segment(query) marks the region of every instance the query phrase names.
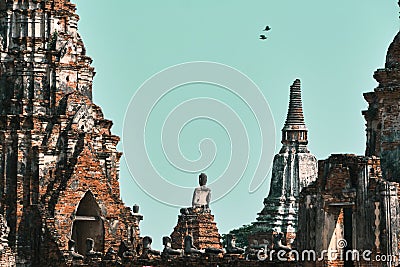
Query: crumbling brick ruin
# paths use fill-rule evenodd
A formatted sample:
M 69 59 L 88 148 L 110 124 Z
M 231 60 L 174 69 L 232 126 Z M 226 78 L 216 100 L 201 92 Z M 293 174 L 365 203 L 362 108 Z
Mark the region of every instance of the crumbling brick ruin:
M 94 250 L 104 253 L 111 247 L 117 250 L 122 239 L 127 241 L 128 247 L 134 250 L 139 242 L 139 223 L 141 216 L 133 213 L 121 202 L 118 178 L 120 153 L 115 149 L 120 138 L 111 134 L 112 121 L 104 119 L 101 109 L 92 102 L 92 80 L 95 73 L 77 29 L 79 17 L 75 12 L 75 5 L 65 0 L 1 0 L 0 5 L 0 198 L 0 214 L 5 217 L 9 228 L 8 244 L 14 255 L 17 266 L 60 266 L 69 259 L 68 244 L 69 239 L 76 240 L 76 253 L 86 255 L 86 238 L 94 239 Z
M 381 159 L 383 177 L 389 181 L 400 182 L 400 98 L 400 31 L 390 45 L 387 54 L 385 68 L 379 69 L 375 72 L 374 77 L 379 84 L 373 92 L 365 93 L 364 96 L 369 105 L 368 110 L 363 112 L 367 124 L 367 137 L 366 156 L 379 156 Z
M 338 266 L 338 264 L 351 264 L 351 260 L 338 260 L 342 254 L 355 249 L 361 252 L 369 250 L 373 253 L 370 257 L 374 258 L 377 254 L 398 255 L 397 243 L 391 238 L 398 238 L 398 222 L 392 219 L 398 215 L 398 205 L 397 184 L 389 182 L 382 178 L 379 158 L 373 157 L 358 156 L 349 154 L 333 155 L 326 160 L 319 161 L 318 180 L 302 191 L 300 200 L 299 223 L 299 231 L 297 241 L 299 251 L 314 250 L 317 254 L 317 258 L 325 258 L 314 266 Z M 369 262 L 359 261 L 356 266 L 371 266 Z M 323 254 L 323 250 L 337 251 L 331 255 Z
M 171 234 L 172 242 L 172 247 L 178 249 L 184 249 L 184 240 L 185 236 L 190 234 L 193 238 L 193 243 L 196 248 L 201 249 L 205 249 L 209 247 L 220 249 L 222 248 L 220 241 L 221 237 L 218 231 L 213 215 L 209 213 L 201 213 L 199 214 L 180 214 L 178 218 L 178 222 L 174 229 L 173 233 Z
M 352 258 L 336 259 L 330 260 L 326 255 L 324 260 L 308 266 L 393 266 L 399 264 L 400 232 L 400 209 L 399 205 L 400 189 L 399 185 L 400 179 L 400 31 L 389 47 L 386 58 L 386 64 L 384 69 L 379 69 L 375 72 L 374 77 L 380 85 L 372 92 L 363 94 L 369 105 L 368 110 L 362 112 L 366 121 L 367 142 L 365 156 L 345 155 L 333 155 L 326 160 L 320 161 L 317 181 L 302 191 L 301 195 L 299 217 L 299 232 L 297 243 L 300 249 L 314 249 L 320 256 L 323 250 L 337 250 L 337 257 L 353 249 L 362 252 L 368 250 L 372 252 L 370 256 L 371 262 L 353 261 Z M 379 262 L 373 260 L 382 257 L 394 257 L 388 261 Z M 345 247 L 341 247 L 339 243 L 344 241 Z
M 200 187 L 196 188 L 191 207 L 182 209 L 172 234 L 163 238 L 164 251 L 152 250 L 152 237 L 140 237 L 139 224 L 142 219 L 137 205 L 128 209 L 121 200 L 118 181 L 120 153 L 115 149 L 120 139 L 111 133 L 112 122 L 105 119 L 101 109 L 92 102 L 92 83 L 95 73 L 77 28 L 79 18 L 75 11 L 76 7 L 68 0 L 0 0 L 0 266 L 221 266 L 392 266 L 393 262 L 359 261 L 337 258 L 322 257 L 322 250 L 333 249 L 338 257 L 354 249 L 371 252 L 370 258 L 380 255 L 399 255 L 400 241 L 400 186 L 400 31 L 388 49 L 385 68 L 377 70 L 374 76 L 380 85 L 372 92 L 364 94 L 369 106 L 363 113 L 367 123 L 367 144 L 365 156 L 346 154 L 336 154 L 318 162 L 308 150 L 308 131 L 304 121 L 299 79 L 291 87 L 288 115 L 282 133 L 282 148 L 275 158 L 270 192 L 256 221 L 250 225 L 249 246 L 245 249 L 236 245 L 234 236 L 229 234 L 223 251 L 218 230 L 209 206 L 210 190 L 205 186 L 204 175 L 200 175 Z M 298 261 L 287 252 L 293 250 L 315 250 L 322 261 Z M 265 249 L 284 250 L 287 261 L 281 261 L 266 254 Z

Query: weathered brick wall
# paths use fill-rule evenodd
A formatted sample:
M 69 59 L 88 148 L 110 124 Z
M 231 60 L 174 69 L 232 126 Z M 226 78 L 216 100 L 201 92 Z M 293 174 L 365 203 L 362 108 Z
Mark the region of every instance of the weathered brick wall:
M 398 255 L 398 239 L 399 233 L 398 229 L 399 217 L 397 183 L 386 182 L 382 177 L 379 158 L 358 156 L 348 155 L 333 155 L 326 160 L 319 162 L 319 175 L 317 181 L 302 192 L 300 200 L 299 221 L 299 230 L 296 241 L 300 251 L 313 249 L 320 255 L 321 251 L 330 249 L 340 251 L 339 240 L 345 239 L 347 243 L 343 250 L 350 249 L 356 249 L 361 253 L 366 250 L 372 251 L 371 258 L 374 259 L 376 255 Z M 315 266 L 343 266 L 343 260 L 327 260 L 323 262 L 317 262 Z M 354 266 L 383 266 L 381 262 L 356 262 Z M 350 217 L 345 218 L 345 208 L 350 213 Z
M 134 250 L 140 241 L 139 222 L 142 217 L 134 214 L 121 202 L 118 179 L 119 161 L 122 154 L 115 149 L 120 138 L 111 134 L 112 122 L 105 119 L 100 108 L 92 103 L 92 81 L 95 73 L 77 28 L 79 17 L 75 13 L 75 5 L 66 0 L 35 0 L 13 1 L 0 1 L 0 162 L 0 212 L 6 216 L 10 228 L 9 243 L 16 256 L 17 263 L 45 266 L 54 262 L 62 264 L 63 253 L 67 248 L 67 240 L 71 238 L 77 209 L 86 192 L 91 192 L 100 211 L 96 218 L 104 223 L 104 252 L 111 246 L 117 249 L 122 239 Z
M 197 213 L 199 214 L 187 215 L 182 214 L 178 216 L 178 221 L 171 236 L 172 242 L 172 247 L 175 249 L 184 249 L 184 239 L 186 235 L 191 235 L 193 238 L 193 244 L 197 249 L 214 248 L 220 249 L 222 246 L 220 242 L 221 238 L 216 224 L 214 220 L 214 216 L 209 213 Z
M 379 69 L 375 72 L 374 77 L 380 85 L 372 92 L 363 94 L 369 105 L 368 110 L 364 111 L 363 114 L 367 123 L 367 141 L 366 156 L 379 156 L 381 159 L 383 177 L 391 181 L 400 182 L 400 115 L 400 33 L 398 33 L 389 47 L 386 58 L 386 64 L 384 69 Z

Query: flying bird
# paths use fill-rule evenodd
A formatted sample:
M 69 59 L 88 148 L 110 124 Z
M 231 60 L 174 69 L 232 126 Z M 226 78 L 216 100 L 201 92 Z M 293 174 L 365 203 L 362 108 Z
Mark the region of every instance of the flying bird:
M 260 35 L 260 38 L 258 39 L 265 40 L 268 38 L 264 35 Z
M 268 31 L 271 30 L 270 26 L 266 26 L 264 30 L 264 31 Z

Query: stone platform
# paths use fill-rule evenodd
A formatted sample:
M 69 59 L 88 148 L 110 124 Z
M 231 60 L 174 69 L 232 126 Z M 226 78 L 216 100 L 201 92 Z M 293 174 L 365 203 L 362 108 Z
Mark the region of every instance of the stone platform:
M 172 243 L 172 247 L 175 249 L 184 249 L 184 239 L 186 235 L 191 235 L 193 238 L 193 242 L 194 246 L 198 249 L 213 248 L 221 249 L 222 245 L 220 241 L 221 237 L 218 231 L 217 225 L 214 221 L 214 215 L 212 215 L 210 211 L 205 211 L 200 208 L 190 208 L 186 209 L 182 209 L 181 213 L 178 217 L 178 222 L 171 235 Z

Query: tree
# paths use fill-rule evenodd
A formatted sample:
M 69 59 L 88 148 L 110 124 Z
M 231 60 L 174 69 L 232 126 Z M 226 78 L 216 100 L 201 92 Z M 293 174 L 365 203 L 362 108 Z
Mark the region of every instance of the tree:
M 237 247 L 241 247 L 243 248 L 248 246 L 249 245 L 248 241 L 248 237 L 253 231 L 253 225 L 243 225 L 243 226 L 237 229 L 232 230 L 228 233 L 235 235 L 236 239 L 236 245 Z M 224 247 L 226 244 L 226 235 L 228 234 L 223 234 L 222 237 Z

